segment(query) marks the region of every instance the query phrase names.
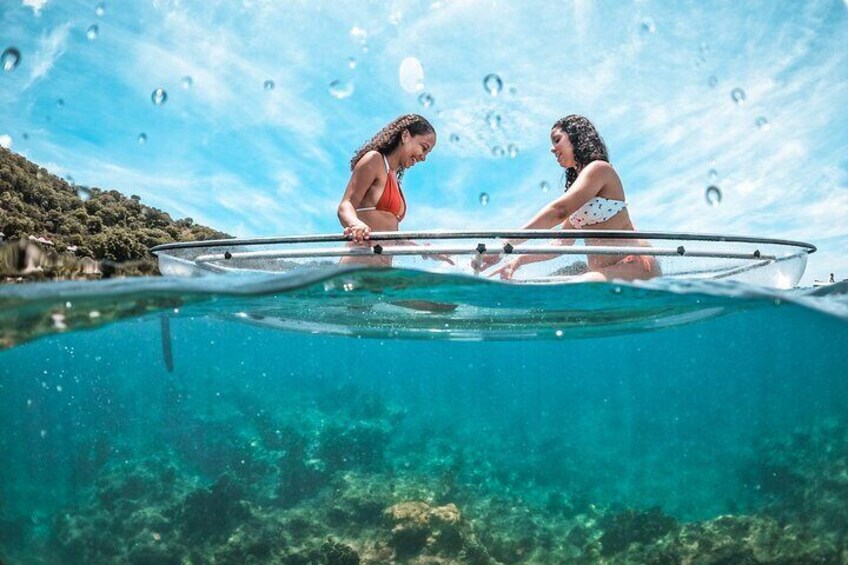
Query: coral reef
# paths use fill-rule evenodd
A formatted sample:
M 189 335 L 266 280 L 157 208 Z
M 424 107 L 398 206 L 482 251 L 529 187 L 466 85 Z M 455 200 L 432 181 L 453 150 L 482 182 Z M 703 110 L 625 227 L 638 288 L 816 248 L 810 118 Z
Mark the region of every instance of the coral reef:
M 844 479 L 848 432 L 837 423 L 762 442 L 747 477 L 759 480 L 760 514 L 723 516 L 685 523 L 656 507 L 638 508 L 593 504 L 586 492 L 555 487 L 554 472 L 537 473 L 543 480 L 520 489 L 515 482 L 530 476 L 524 461 L 515 466 L 516 476 L 488 462 L 480 446 L 413 434 L 396 441 L 403 432 L 398 412 L 380 400 L 348 390 L 343 394 L 333 391 L 314 402 L 292 402 L 292 410 L 271 411 L 255 399 L 234 397 L 232 403 L 203 416 L 186 410 L 168 442 L 173 451 L 142 459 L 125 458 L 88 471 L 96 474 L 87 495 L 55 515 L 48 544 L 39 541 L 25 521 L 3 518 L 0 544 L 7 559 L 25 562 L 33 549 L 15 544 L 23 539 L 50 563 L 271 563 L 365 565 L 384 563 L 493 565 L 498 563 L 653 564 L 845 563 Z M 202 443 L 190 440 L 202 430 L 206 434 Z M 214 444 L 215 455 L 196 452 Z M 355 401 L 345 406 L 342 396 Z M 534 454 L 536 465 L 545 461 Z M 556 461 L 564 455 L 553 450 Z

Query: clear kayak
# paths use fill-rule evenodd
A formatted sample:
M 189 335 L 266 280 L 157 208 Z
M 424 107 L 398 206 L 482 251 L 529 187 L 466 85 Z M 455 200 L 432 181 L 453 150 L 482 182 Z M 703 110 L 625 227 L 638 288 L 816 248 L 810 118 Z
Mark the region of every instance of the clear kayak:
M 168 276 L 195 276 L 207 273 L 265 273 L 302 274 L 317 270 L 337 271 L 341 262 L 440 273 L 487 277 L 496 267 L 481 272 L 475 267 L 483 255 L 515 256 L 528 255 L 544 256 L 544 261 L 530 263 L 517 270 L 511 283 L 534 285 L 568 283 L 587 270 L 594 257 L 605 256 L 611 261 L 627 257 L 652 257 L 659 264 L 658 275 L 666 279 L 696 280 L 701 279 L 734 281 L 768 288 L 787 289 L 796 287 L 804 272 L 808 255 L 816 251 L 816 247 L 807 243 L 778 239 L 687 233 L 596 230 L 515 230 L 511 231 L 460 231 L 376 232 L 364 244 L 355 244 L 338 234 L 182 242 L 160 245 L 150 250 L 158 256 L 160 272 Z

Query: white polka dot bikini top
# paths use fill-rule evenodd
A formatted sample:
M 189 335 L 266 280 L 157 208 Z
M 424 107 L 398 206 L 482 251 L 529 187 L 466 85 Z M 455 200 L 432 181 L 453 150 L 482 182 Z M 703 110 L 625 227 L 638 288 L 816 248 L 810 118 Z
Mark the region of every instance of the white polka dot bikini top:
M 627 207 L 626 201 L 608 199 L 599 197 L 593 198 L 572 214 L 569 219 L 571 224 L 575 227 L 579 228 L 603 222 L 608 220 Z

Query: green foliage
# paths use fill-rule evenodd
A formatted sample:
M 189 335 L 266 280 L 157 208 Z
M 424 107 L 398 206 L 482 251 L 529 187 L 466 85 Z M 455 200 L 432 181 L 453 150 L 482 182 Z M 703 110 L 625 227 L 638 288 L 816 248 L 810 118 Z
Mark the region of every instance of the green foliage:
M 83 187 L 89 196 L 88 200 L 83 201 L 76 188 L 20 156 L 0 147 L 0 230 L 6 240 L 24 240 L 30 237 L 44 238 L 54 243 L 57 251 L 67 251 L 70 246 L 77 256 L 92 256 L 96 259 L 119 262 L 140 261 L 151 262 L 155 260 L 148 250 L 152 246 L 177 240 L 186 241 L 227 238 L 231 236 L 197 224 L 190 218 L 174 220 L 166 212 L 141 204 L 139 196 L 126 197 L 117 191 Z

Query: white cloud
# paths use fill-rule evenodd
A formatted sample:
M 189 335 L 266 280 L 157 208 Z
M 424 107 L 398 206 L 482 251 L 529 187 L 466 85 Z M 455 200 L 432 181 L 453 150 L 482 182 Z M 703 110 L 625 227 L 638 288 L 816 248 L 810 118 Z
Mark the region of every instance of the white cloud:
M 66 23 L 54 29 L 41 37 L 38 49 L 35 54 L 31 73 L 25 89 L 30 87 L 36 82 L 46 77 L 58 59 L 65 54 L 71 23 Z

